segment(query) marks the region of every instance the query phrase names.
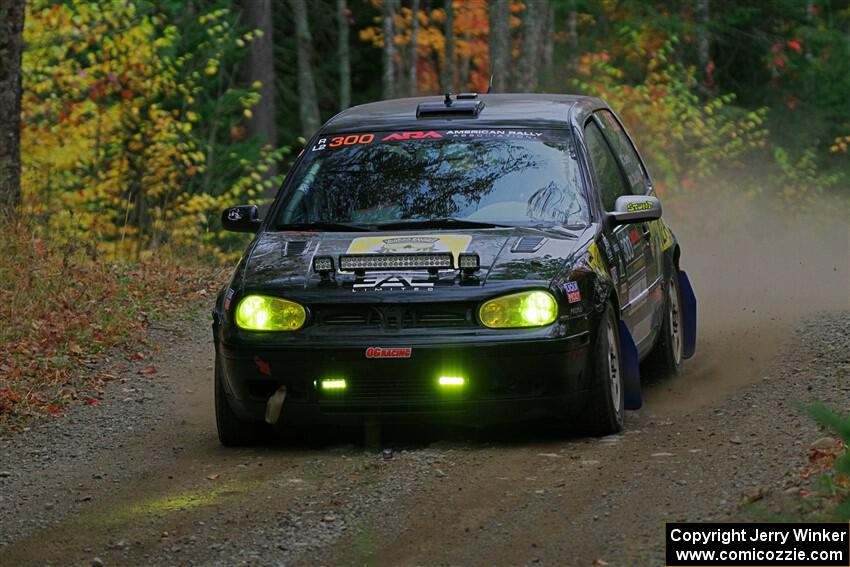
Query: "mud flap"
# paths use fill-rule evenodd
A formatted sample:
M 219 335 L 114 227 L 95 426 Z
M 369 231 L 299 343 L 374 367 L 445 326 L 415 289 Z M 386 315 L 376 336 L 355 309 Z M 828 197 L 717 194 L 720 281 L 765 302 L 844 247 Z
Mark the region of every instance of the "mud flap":
M 624 405 L 626 410 L 636 410 L 642 408 L 642 397 L 640 381 L 640 371 L 638 351 L 631 334 L 623 320 L 619 320 L 618 324 L 619 328 L 620 348 L 622 360 L 624 395 Z
M 697 301 L 692 287 L 685 271 L 678 270 L 680 296 L 682 307 L 683 335 L 683 358 L 690 358 L 695 354 L 697 327 Z

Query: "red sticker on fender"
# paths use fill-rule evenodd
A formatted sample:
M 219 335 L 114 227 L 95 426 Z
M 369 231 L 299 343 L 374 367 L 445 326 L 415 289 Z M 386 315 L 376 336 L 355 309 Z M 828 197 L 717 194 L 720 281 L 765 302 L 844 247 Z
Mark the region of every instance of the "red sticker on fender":
M 368 347 L 365 352 L 366 358 L 374 359 L 377 358 L 410 358 L 412 354 L 412 348 L 408 347 L 393 348 L 375 347 Z

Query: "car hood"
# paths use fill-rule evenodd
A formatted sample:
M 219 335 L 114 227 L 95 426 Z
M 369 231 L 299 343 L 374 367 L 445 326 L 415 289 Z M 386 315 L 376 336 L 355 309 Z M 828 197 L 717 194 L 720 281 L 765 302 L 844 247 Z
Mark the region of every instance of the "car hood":
M 310 289 L 329 286 L 312 270 L 312 259 L 317 256 L 331 256 L 334 260 L 336 271 L 333 286 L 343 288 L 355 282 L 355 274 L 338 271 L 338 257 L 344 254 L 394 254 L 404 252 L 452 252 L 455 257 L 461 252 L 477 253 L 480 259 L 481 268 L 473 284 L 492 287 L 512 282 L 546 285 L 561 271 L 565 263 L 577 250 L 586 246 L 592 232 L 590 228 L 575 232 L 564 229 L 540 229 L 520 227 L 488 229 L 354 232 L 261 232 L 249 250 L 242 275 L 242 286 L 255 290 Z M 441 285 L 461 285 L 458 270 L 439 273 L 438 279 Z M 389 269 L 381 274 L 396 273 Z M 397 271 L 407 274 L 411 271 Z

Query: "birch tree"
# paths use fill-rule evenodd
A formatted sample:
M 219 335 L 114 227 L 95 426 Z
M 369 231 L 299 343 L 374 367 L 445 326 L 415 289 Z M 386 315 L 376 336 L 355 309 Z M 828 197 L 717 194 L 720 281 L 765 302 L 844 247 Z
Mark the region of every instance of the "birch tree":
M 311 58 L 312 52 L 312 38 L 310 32 L 305 0 L 290 0 L 290 4 L 293 11 L 296 35 L 296 47 L 297 69 L 299 101 L 299 113 L 303 138 L 308 138 L 320 127 L 320 120 L 314 75 Z
M 395 35 L 395 0 L 384 0 L 383 5 L 382 31 L 383 35 L 383 64 L 382 87 L 383 99 L 389 99 L 397 97 L 395 65 L 396 54 Z
M 511 41 L 509 25 L 510 9 L 509 0 L 492 0 L 488 5 L 489 36 L 490 72 L 492 77 L 491 88 L 496 92 L 503 93 L 508 90 L 511 74 L 512 57 L 511 52 Z

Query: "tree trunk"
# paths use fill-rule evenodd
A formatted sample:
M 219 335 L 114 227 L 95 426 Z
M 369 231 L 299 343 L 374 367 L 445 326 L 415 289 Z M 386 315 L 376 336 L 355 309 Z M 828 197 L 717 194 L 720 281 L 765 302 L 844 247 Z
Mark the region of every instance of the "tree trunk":
M 350 106 L 351 88 L 350 52 L 349 37 L 349 10 L 347 6 L 347 0 L 337 0 L 338 48 L 340 90 L 339 95 L 339 101 L 340 109 L 343 110 Z
M 419 21 L 418 17 L 420 0 L 412 0 L 412 22 L 411 26 L 410 59 L 408 65 L 409 79 L 408 90 L 409 96 L 413 97 L 418 95 L 417 73 L 418 53 L 418 35 Z
M 460 59 L 458 64 L 457 81 L 458 92 L 463 92 L 469 90 L 470 82 L 470 72 L 472 60 L 472 56 L 469 47 L 471 40 L 471 33 L 469 29 L 465 29 L 463 33 L 464 41 L 467 47 Z
M 542 50 L 542 56 L 541 58 L 542 68 L 541 72 L 546 86 L 552 85 L 554 72 L 554 46 L 555 24 L 555 11 L 553 6 L 549 6 L 545 16 L 545 22 L 543 27 Z
M 311 61 L 312 47 L 312 42 L 307 15 L 305 0 L 290 0 L 295 23 L 297 67 L 299 99 L 299 110 L 302 134 L 305 139 L 309 139 L 320 126 L 320 118 L 313 69 Z
M 575 3 L 574 1 L 568 15 L 568 43 L 570 52 L 569 59 L 570 65 L 573 69 L 573 71 L 578 67 L 579 59 L 578 34 L 578 14 L 575 8 Z
M 445 45 L 443 71 L 441 84 L 443 93 L 455 92 L 454 83 L 455 44 L 454 29 L 454 17 L 453 0 L 445 0 L 445 16 L 444 29 Z
M 710 46 L 710 13 L 709 0 L 697 0 L 696 9 L 697 39 L 696 37 L 698 65 L 699 71 L 706 84 L 712 83 L 713 79 L 710 74 L 709 67 L 711 61 Z
M 493 0 L 488 4 L 489 34 L 489 51 L 490 61 L 491 87 L 494 92 L 501 93 L 507 92 L 511 76 L 512 57 L 511 52 L 511 41 L 509 25 L 509 19 L 510 13 L 509 0 Z
M 275 89 L 276 83 L 274 63 L 274 51 L 272 8 L 272 0 L 242 0 L 242 22 L 250 30 L 261 30 L 263 36 L 254 38 L 247 62 L 247 78 L 250 85 L 259 80 L 260 84 L 260 102 L 252 108 L 253 117 L 247 120 L 246 127 L 249 136 L 259 138 L 265 145 L 269 145 L 273 148 L 277 148 L 277 128 L 275 102 Z M 264 175 L 267 178 L 277 175 L 277 165 L 273 163 L 271 169 Z
M 25 0 L 0 0 L 0 211 L 14 208 L 20 201 L 20 178 L 21 170 L 20 149 L 22 74 L 21 70 L 22 42 L 25 8 Z
M 383 18 L 382 27 L 384 48 L 383 49 L 383 66 L 382 87 L 383 99 L 389 99 L 397 97 L 395 70 L 396 47 L 395 40 L 395 0 L 384 0 L 383 7 Z
M 537 89 L 538 81 L 539 64 L 541 57 L 541 46 L 542 26 L 548 10 L 547 0 L 528 0 L 526 4 L 526 12 L 524 17 L 521 50 L 518 63 L 518 69 L 515 86 L 517 91 L 531 92 Z

